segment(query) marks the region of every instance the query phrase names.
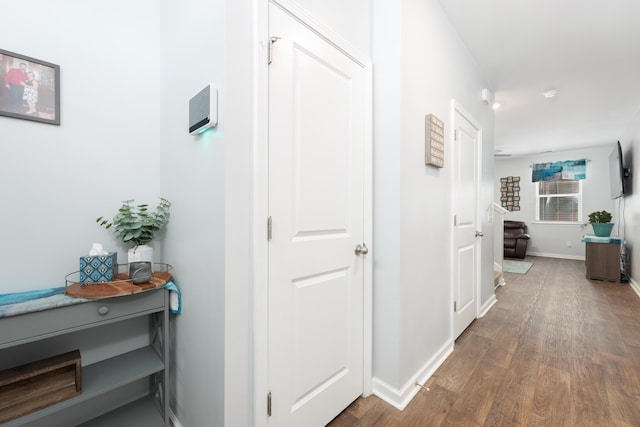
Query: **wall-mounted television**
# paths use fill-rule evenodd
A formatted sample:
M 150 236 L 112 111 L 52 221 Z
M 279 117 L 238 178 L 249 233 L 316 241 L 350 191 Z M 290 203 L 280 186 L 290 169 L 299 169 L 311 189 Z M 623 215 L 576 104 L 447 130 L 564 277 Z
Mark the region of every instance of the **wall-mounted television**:
M 624 168 L 622 149 L 619 140 L 609 156 L 610 187 L 611 198 L 616 199 L 625 195 L 626 193 L 626 186 L 625 179 L 628 175 L 628 170 Z

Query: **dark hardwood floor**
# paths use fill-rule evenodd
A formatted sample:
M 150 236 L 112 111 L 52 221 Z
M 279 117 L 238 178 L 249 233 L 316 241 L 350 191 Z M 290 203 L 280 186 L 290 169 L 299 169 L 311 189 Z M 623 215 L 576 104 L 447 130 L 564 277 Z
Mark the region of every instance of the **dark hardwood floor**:
M 374 426 L 378 427 L 407 426 L 599 426 L 640 426 L 640 299 L 628 284 L 586 280 L 584 262 L 537 257 L 529 257 L 534 264 L 527 275 L 505 274 L 507 284 L 496 291 L 498 301 L 485 317 L 475 321 L 456 341 L 454 352 L 425 384 L 429 391 L 421 390 L 404 411 L 399 411 L 375 396 L 360 398 L 328 425 L 332 427 Z

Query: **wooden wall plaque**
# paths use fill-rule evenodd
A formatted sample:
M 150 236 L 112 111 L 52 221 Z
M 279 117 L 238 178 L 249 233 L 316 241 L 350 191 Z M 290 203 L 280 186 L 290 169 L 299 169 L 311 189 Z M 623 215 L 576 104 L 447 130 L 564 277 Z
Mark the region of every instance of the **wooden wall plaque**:
M 441 168 L 444 168 L 444 123 L 433 114 L 428 114 L 425 118 L 425 164 Z

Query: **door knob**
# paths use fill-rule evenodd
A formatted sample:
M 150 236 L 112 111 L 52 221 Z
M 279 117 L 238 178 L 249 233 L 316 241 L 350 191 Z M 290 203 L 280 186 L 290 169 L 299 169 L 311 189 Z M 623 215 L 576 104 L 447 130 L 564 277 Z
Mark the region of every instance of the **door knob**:
M 358 244 L 355 249 L 355 254 L 358 255 L 365 255 L 368 253 L 368 249 L 364 243 L 362 245 Z
M 481 237 L 485 234 L 484 233 L 480 231 L 476 231 L 475 233 L 475 237 Z

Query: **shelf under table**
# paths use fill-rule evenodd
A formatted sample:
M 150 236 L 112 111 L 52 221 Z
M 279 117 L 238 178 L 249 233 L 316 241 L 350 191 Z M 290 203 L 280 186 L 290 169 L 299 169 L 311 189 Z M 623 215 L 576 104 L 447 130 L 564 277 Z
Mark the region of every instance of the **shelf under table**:
M 161 427 L 165 425 L 164 421 L 160 413 L 157 409 L 155 404 L 150 396 L 146 396 L 131 403 L 80 425 L 77 427 L 120 427 L 124 426 L 147 427 Z
M 147 346 L 82 368 L 82 393 L 78 396 L 24 416 L 7 423 L 2 427 L 16 427 L 42 418 L 62 410 L 82 403 L 123 386 L 154 374 L 163 370 L 165 365 L 151 346 Z M 157 410 L 158 416 L 163 419 Z M 131 424 L 137 427 L 138 424 Z M 142 426 L 147 424 L 140 424 Z

